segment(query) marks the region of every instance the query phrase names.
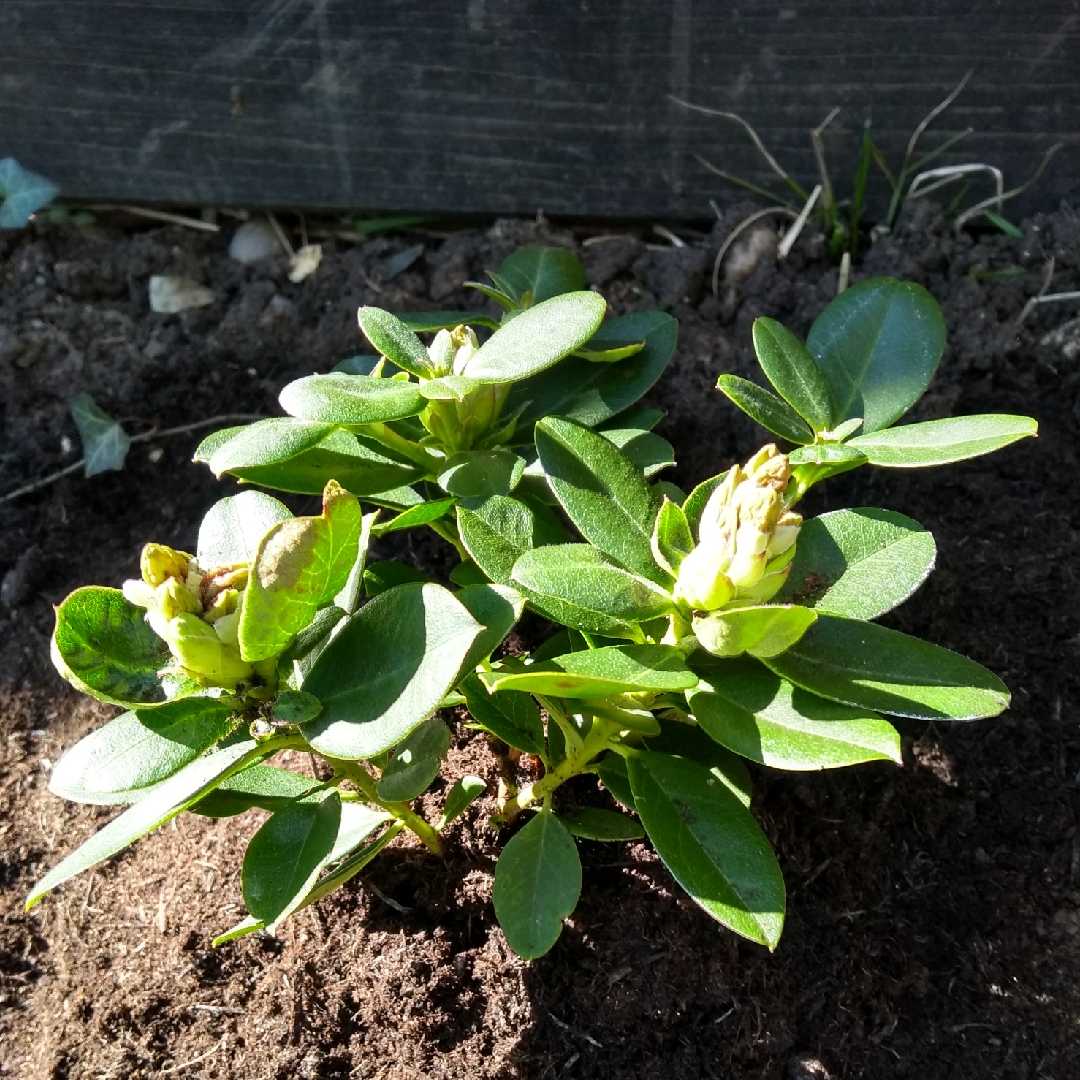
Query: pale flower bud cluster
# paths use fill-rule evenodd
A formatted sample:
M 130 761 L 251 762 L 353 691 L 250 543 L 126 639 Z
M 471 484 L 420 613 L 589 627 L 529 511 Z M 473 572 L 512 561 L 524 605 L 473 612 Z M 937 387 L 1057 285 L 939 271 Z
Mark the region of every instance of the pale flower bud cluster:
M 229 688 L 254 675 L 254 668 L 240 657 L 238 633 L 242 595 L 249 573 L 247 564 L 220 567 L 203 574 L 192 555 L 158 544 L 146 544 L 140 562 L 141 578 L 124 581 L 123 592 L 128 601 L 147 610 L 146 618 L 152 628 L 167 644 L 179 667 L 197 681 Z
M 734 465 L 706 503 L 699 524 L 699 543 L 680 565 L 675 591 L 676 598 L 693 610 L 711 612 L 731 604 L 764 603 L 773 597 L 787 579 L 802 517 L 783 508 L 783 494 L 791 474 L 788 459 L 771 443 L 763 448 L 742 467 Z
M 442 328 L 436 335 L 428 349 L 433 373 L 436 377 L 463 374 L 465 366 L 480 346 L 475 332 L 470 327 L 459 325 L 451 331 Z

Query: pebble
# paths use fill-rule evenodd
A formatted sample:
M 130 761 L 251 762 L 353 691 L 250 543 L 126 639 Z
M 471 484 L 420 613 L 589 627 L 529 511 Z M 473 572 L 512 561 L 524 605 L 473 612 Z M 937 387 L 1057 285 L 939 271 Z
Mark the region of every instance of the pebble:
M 260 221 L 249 221 L 239 226 L 233 236 L 229 246 L 229 257 L 241 263 L 247 265 L 279 254 L 281 250 L 280 243 L 274 231 L 267 223 Z

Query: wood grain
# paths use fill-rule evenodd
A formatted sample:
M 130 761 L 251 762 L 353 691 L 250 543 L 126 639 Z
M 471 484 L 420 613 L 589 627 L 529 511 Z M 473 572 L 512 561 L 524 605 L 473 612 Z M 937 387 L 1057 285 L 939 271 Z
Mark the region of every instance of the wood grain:
M 731 198 L 731 189 L 696 160 L 694 153 L 762 185 L 774 181 L 740 129 L 727 121 L 686 110 L 672 96 L 742 114 L 805 187 L 816 179 L 808 132 L 836 105 L 843 109 L 826 134 L 827 156 L 839 195 L 849 192 L 863 119 L 871 116 L 876 140 L 895 162 L 917 122 L 972 68 L 971 82 L 925 143 L 970 126 L 976 131 L 950 160 L 987 161 L 1004 168 L 1007 186 L 1025 179 L 1051 142 L 1071 139 L 1025 205 L 1048 207 L 1080 193 L 1080 0 L 789 0 L 785 3 L 634 0 L 199 0 L 0 0 L 0 151 L 51 177 L 68 196 L 190 205 L 254 205 L 602 216 L 703 217 L 710 198 Z

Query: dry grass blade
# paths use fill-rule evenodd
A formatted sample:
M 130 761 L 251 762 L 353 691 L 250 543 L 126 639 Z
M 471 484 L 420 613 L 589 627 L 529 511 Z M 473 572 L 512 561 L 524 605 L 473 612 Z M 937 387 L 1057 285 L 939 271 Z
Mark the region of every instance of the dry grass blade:
M 775 206 L 762 209 L 751 214 L 738 223 L 729 234 L 720 248 L 714 261 L 712 276 L 712 289 L 714 297 L 719 297 L 719 273 L 723 260 L 731 246 L 740 234 L 751 225 L 769 215 L 777 213 L 783 214 L 793 217 L 797 217 L 795 211 L 787 207 Z
M 1037 182 L 1053 157 L 1066 143 L 1058 142 L 1048 149 L 1033 174 L 1021 185 L 999 195 L 997 201 L 999 208 L 1002 203 L 1021 194 Z M 970 220 L 994 204 L 995 200 L 989 199 L 976 204 L 957 217 L 956 227 L 961 228 Z
M 977 172 L 989 172 L 994 179 L 996 194 L 985 201 L 987 206 L 997 204 L 999 208 L 1004 197 L 1004 189 L 1003 175 L 1000 169 L 985 163 L 967 163 L 959 165 L 940 167 L 924 171 L 915 176 L 908 189 L 907 199 L 923 197 L 956 180 Z M 924 186 L 919 187 L 923 181 L 932 181 Z
M 777 249 L 777 259 L 782 262 L 788 255 L 806 223 L 818 199 L 823 194 L 823 184 L 818 184 L 814 188 L 791 228 L 784 237 Z
M 850 251 L 844 251 L 841 258 L 840 266 L 838 271 L 837 288 L 837 295 L 839 295 L 847 289 L 850 281 L 851 261 L 851 255 Z
M 797 212 L 796 207 L 788 203 L 772 192 L 752 182 L 722 170 L 697 153 L 693 153 L 693 157 L 708 170 L 734 185 L 766 198 L 773 202 Z
M 85 205 L 82 209 L 94 212 L 119 211 L 197 230 L 216 233 L 220 230 L 220 226 L 215 223 L 174 213 L 126 204 L 95 203 Z
M 905 152 L 903 166 L 907 166 L 914 154 L 917 143 L 932 122 L 949 107 L 957 98 L 973 75 L 974 69 L 970 69 L 963 77 L 951 93 L 930 111 L 914 130 L 912 134 Z
M 670 99 L 681 106 L 706 115 L 716 116 L 731 120 L 741 125 L 750 137 L 757 149 L 774 173 L 792 188 L 802 200 L 808 196 L 769 151 L 755 129 L 743 118 L 737 113 L 720 110 L 716 110 L 690 103 L 673 95 L 669 95 Z
M 1056 259 L 1051 255 L 1047 263 L 1042 284 L 1036 295 L 1028 300 L 1017 319 L 1015 325 L 1018 329 L 1034 309 L 1048 292 L 1054 272 Z
M 827 210 L 832 206 L 834 201 L 832 188 L 825 161 L 823 135 L 824 131 L 840 111 L 840 107 L 836 107 L 827 116 L 818 127 L 811 131 L 811 140 L 821 179 L 820 187 L 822 195 L 821 200 L 823 210 Z

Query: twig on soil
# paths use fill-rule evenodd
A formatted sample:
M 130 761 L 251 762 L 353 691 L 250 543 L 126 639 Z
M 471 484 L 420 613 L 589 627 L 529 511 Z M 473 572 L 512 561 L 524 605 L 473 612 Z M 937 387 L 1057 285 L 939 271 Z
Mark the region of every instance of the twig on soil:
M 245 1015 L 245 1010 L 240 1008 L 205 1004 L 193 1004 L 188 1006 L 189 1010 L 204 1012 L 216 1015 Z
M 130 205 L 118 204 L 91 204 L 82 208 L 91 211 L 121 211 L 148 218 L 207 232 L 220 232 L 220 226 L 212 222 L 164 211 Z
M 180 1071 L 202 1062 L 211 1057 L 225 1048 L 227 1036 L 223 1036 L 220 1044 L 196 1058 L 180 1064 L 169 1066 L 160 1070 L 160 1075 L 166 1075 Z
M 263 414 L 238 413 L 234 414 L 223 414 L 187 424 L 165 429 L 154 428 L 149 431 L 131 437 L 130 443 L 143 443 L 175 435 L 184 434 L 207 427 L 241 421 L 250 421 L 264 419 Z M 24 495 L 32 493 L 80 470 L 85 465 L 85 459 L 81 458 L 72 464 L 12 491 L 0 497 L 0 504 L 6 503 Z
M 282 246 L 291 259 L 295 254 L 295 249 L 288 236 L 272 211 L 268 211 L 267 216 L 269 223 Z
M 820 183 L 815 186 L 791 228 L 777 247 L 776 257 L 779 262 L 786 259 L 798 237 L 801 233 L 820 196 L 826 191 Z M 823 206 L 829 205 L 823 201 Z
M 398 912 L 406 915 L 411 914 L 413 909 L 402 904 L 385 894 L 370 882 L 364 882 L 364 886 L 376 895 L 379 899 Z

